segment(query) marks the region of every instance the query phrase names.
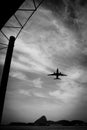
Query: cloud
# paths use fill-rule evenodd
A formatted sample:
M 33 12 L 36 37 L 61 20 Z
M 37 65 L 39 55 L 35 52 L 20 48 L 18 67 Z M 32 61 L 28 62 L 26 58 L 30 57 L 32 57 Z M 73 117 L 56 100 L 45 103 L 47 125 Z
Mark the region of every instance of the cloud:
M 31 94 L 29 90 L 28 88 L 28 90 L 20 88 L 13 90 L 7 90 L 6 95 L 9 99 L 9 95 L 10 96 L 12 96 L 10 98 L 20 98 L 20 95 L 22 98 L 23 95 L 27 96 L 31 96 Z M 10 101 L 7 99 L 6 99 L 6 100 Z
M 78 81 L 80 83 L 87 83 L 87 71 L 85 70 L 83 70 L 83 72 Z
M 32 82 L 34 87 L 38 88 L 42 88 L 43 81 L 39 78 L 38 78 L 34 80 L 32 80 Z
M 23 73 L 21 72 L 10 72 L 10 76 L 13 77 L 14 77 L 21 80 L 28 80 L 27 76 Z
M 51 59 L 48 59 L 48 57 L 46 53 L 45 54 L 45 50 L 44 52 L 42 47 L 41 49 L 40 47 L 37 43 L 36 45 L 34 44 L 26 44 L 19 40 L 16 44 L 18 45 L 16 46 L 15 47 L 14 55 L 13 57 L 12 66 L 14 66 L 14 68 L 18 66 L 18 69 L 23 69 L 23 67 L 25 71 L 29 71 L 30 72 L 34 71 L 37 72 L 47 73 L 50 72 L 46 69 L 49 68 L 49 66 L 53 66 L 50 64 L 52 64 Z M 14 64 L 15 62 L 15 66 Z
M 20 94 L 27 96 L 31 96 L 31 95 L 29 91 L 30 90 L 21 89 L 17 92 Z
M 74 102 L 78 102 L 79 98 L 84 90 L 82 87 L 80 87 L 78 83 L 70 79 L 65 79 L 67 80 L 64 80 L 58 84 L 56 85 L 58 85 L 58 89 L 53 91 L 49 91 L 49 95 L 57 99 L 61 99 L 61 100 L 66 103 L 70 102 L 68 103 Z
M 78 65 L 79 66 L 75 65 L 77 66 L 73 66 L 67 69 L 66 69 L 65 73 L 67 74 L 67 77 L 65 77 L 66 80 L 69 79 L 76 81 L 80 83 L 86 83 L 87 81 L 87 72 L 86 68 L 83 67 Z
M 42 88 L 43 83 L 45 83 L 40 79 L 42 78 L 38 78 L 32 79 L 30 81 L 29 76 L 28 74 L 27 76 L 27 74 L 23 72 L 17 71 L 13 72 L 15 71 L 11 71 L 10 74 L 10 75 L 14 80 L 14 78 L 20 80 L 19 82 L 19 86 L 23 85 L 26 86 L 28 85 L 29 87 Z M 15 81 L 16 83 L 16 80 Z M 22 83 L 22 84 L 21 85 L 21 83 Z
M 4 54 L 0 54 L 0 65 L 3 65 L 5 62 L 5 55 Z
M 74 80 L 78 80 L 81 76 L 83 72 L 83 70 L 78 66 L 73 66 L 71 67 L 67 69 L 66 68 L 67 78 Z
M 48 97 L 44 94 L 40 92 L 34 92 L 34 94 L 33 92 L 34 96 L 42 98 L 46 98 Z

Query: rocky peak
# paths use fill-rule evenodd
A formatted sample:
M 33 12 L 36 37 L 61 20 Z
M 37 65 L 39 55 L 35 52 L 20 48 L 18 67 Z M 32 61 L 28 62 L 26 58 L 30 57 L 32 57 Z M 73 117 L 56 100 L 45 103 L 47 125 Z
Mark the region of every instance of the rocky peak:
M 46 125 L 47 121 L 47 119 L 44 115 L 38 119 L 34 122 L 36 125 Z

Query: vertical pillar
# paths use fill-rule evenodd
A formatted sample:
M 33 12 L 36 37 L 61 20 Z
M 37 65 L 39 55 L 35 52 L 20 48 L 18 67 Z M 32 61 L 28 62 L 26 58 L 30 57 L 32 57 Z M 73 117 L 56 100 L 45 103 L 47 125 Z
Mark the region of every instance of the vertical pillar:
M 5 61 L 5 62 L 2 75 L 0 86 L 0 123 L 1 125 L 3 111 L 5 98 L 6 88 L 7 90 L 7 85 L 9 74 L 11 61 L 13 50 L 15 39 L 14 35 L 13 37 L 12 35 L 9 40 L 9 42 L 6 56 Z

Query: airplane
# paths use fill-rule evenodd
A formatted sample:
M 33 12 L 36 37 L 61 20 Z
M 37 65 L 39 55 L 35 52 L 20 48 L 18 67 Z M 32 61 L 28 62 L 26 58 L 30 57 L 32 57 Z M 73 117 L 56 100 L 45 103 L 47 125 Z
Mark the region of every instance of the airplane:
M 67 76 L 67 75 L 60 72 L 59 73 L 58 67 L 56 71 L 57 72 L 51 73 L 53 74 L 48 74 L 48 76 L 56 76 L 55 80 L 56 79 L 62 80 L 58 77 L 61 76 Z

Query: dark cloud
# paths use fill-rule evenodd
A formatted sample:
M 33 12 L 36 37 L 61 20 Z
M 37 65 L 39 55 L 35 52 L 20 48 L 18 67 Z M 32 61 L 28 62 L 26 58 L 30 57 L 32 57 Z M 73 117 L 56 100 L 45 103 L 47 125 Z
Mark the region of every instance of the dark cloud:
M 87 6 L 87 0 L 77 0 L 81 7 L 82 6 L 84 6 L 82 7 Z
M 43 6 L 44 6 L 49 9 L 53 11 L 57 11 L 62 8 L 64 7 L 64 3 L 63 0 L 44 0 Z
M 85 17 L 85 14 L 87 16 L 85 12 L 87 12 L 86 4 L 87 2 L 86 0 L 82 1 L 84 0 L 44 0 L 43 5 L 42 3 L 42 7 L 43 7 L 51 11 L 56 18 L 60 18 L 65 25 L 69 28 L 75 31 L 79 29 L 79 26 L 81 26 L 81 23 L 80 23 L 83 19 L 83 23 L 84 21 L 83 17 Z

